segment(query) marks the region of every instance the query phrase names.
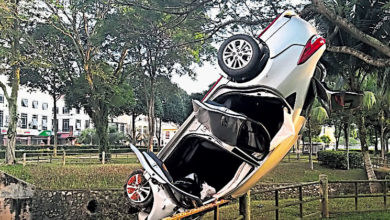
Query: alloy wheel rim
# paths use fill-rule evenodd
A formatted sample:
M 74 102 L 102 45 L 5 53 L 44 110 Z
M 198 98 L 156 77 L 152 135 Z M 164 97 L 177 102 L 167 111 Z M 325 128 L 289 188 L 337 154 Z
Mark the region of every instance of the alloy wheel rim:
M 237 39 L 232 41 L 224 48 L 222 58 L 225 65 L 231 69 L 241 69 L 248 65 L 250 61 L 253 56 L 253 49 L 249 42 L 245 40 L 241 39 Z
M 143 176 L 140 174 L 136 174 L 129 178 L 129 179 L 126 185 L 126 190 L 127 194 L 130 199 L 131 200 L 136 203 L 140 203 L 145 202 L 148 198 L 151 192 L 151 189 L 148 183 L 149 182 L 142 184 L 142 180 Z

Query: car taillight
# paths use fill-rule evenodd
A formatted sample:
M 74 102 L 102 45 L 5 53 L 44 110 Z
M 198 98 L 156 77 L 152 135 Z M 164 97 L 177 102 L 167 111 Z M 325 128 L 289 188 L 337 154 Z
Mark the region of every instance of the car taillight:
M 203 102 L 205 99 L 214 88 L 219 82 L 222 78 L 222 76 L 220 76 L 220 77 L 209 90 L 206 95 L 202 98 L 201 102 Z
M 311 37 L 306 44 L 305 47 L 302 52 L 300 58 L 298 62 L 298 65 L 303 63 L 307 61 L 321 46 L 325 44 L 325 42 L 326 42 L 324 38 L 318 35 L 315 35 Z
M 259 38 L 272 26 L 275 22 L 282 14 L 279 14 L 265 29 L 259 34 L 258 38 Z

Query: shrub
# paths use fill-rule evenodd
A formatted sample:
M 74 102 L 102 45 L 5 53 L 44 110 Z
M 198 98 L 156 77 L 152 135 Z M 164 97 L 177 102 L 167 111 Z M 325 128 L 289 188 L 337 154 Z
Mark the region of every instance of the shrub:
M 320 137 L 321 141 L 326 144 L 329 144 L 331 141 L 330 137 L 328 135 L 324 135 Z
M 318 154 L 318 160 L 320 164 L 331 168 L 340 169 L 346 169 L 347 167 L 347 152 L 345 151 L 319 151 Z M 350 168 L 363 168 L 363 158 L 361 153 L 357 152 L 350 152 L 349 155 L 349 162 Z

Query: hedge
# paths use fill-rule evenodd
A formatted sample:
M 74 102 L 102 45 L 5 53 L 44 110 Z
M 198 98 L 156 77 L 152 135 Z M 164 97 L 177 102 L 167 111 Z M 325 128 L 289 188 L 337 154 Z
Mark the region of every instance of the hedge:
M 347 152 L 345 151 L 331 151 L 327 150 L 325 151 L 319 151 L 318 154 L 318 161 L 319 161 L 321 165 L 337 169 L 347 169 Z M 349 153 L 349 162 L 350 168 L 363 168 L 363 158 L 361 153 L 353 151 Z

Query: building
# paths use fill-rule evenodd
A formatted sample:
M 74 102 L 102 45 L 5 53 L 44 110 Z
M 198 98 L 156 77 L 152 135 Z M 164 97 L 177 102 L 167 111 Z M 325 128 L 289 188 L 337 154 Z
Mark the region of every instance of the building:
M 16 140 L 18 145 L 45 145 L 53 142 L 51 137 L 54 123 L 54 113 L 53 100 L 51 96 L 45 93 L 38 91 L 29 91 L 28 88 L 21 86 L 19 92 L 17 103 L 18 103 L 18 111 L 19 119 L 17 127 L 17 136 Z M 86 112 L 82 109 L 66 108 L 64 96 L 57 101 L 58 139 L 58 143 L 63 145 L 66 144 L 75 144 L 77 136 L 79 136 L 84 129 L 93 128 L 92 121 Z M 9 120 L 8 104 L 1 88 L 0 90 L 0 145 L 6 145 L 7 138 L 6 136 Z M 148 121 L 146 116 L 141 115 L 136 118 L 135 123 L 137 144 L 142 145 L 146 144 L 148 133 Z M 109 120 L 110 126 L 115 126 L 119 132 L 131 135 L 132 121 L 130 115 L 123 115 Z M 172 123 L 162 122 L 161 137 L 161 145 L 165 146 L 179 127 Z M 7 82 L 7 77 L 0 74 L 0 80 L 5 83 Z M 9 94 L 11 89 L 7 87 Z
M 17 127 L 17 144 L 24 145 L 33 145 L 50 144 L 52 141 L 50 136 L 53 130 L 54 120 L 54 115 L 53 98 L 48 94 L 38 91 L 29 91 L 28 88 L 21 86 L 18 97 L 18 113 L 19 119 Z M 76 137 L 80 135 L 82 130 L 93 127 L 90 117 L 87 114 L 83 109 L 69 109 L 66 107 L 64 97 L 61 97 L 57 102 L 58 138 L 59 144 L 75 144 Z M 8 127 L 9 119 L 8 104 L 2 90 L 0 88 L 0 129 L 1 133 L 0 138 L 0 144 L 6 145 L 6 135 Z M 129 116 L 121 116 L 110 120 L 110 124 L 116 126 L 120 132 L 127 133 L 131 121 Z M 7 77 L 3 75 L 0 75 L 0 80 L 3 82 L 7 82 Z M 12 90 L 8 87 L 8 93 Z

